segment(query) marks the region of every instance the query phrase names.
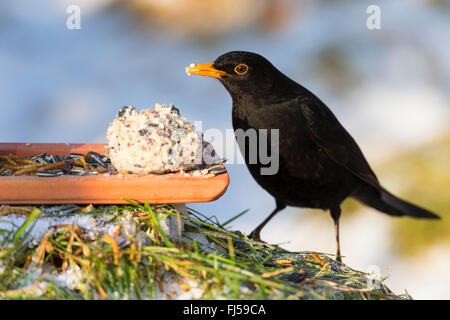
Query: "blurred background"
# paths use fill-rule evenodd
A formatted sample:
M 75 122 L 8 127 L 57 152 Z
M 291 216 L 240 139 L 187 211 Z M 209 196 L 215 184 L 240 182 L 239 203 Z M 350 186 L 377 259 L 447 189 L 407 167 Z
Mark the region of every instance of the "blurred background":
M 210 78 L 185 76 L 184 67 L 192 63 L 208 62 L 231 50 L 253 51 L 262 54 L 283 72 L 317 94 L 333 111 L 358 142 L 385 187 L 394 193 L 437 212 L 444 218 L 440 221 L 423 221 L 406 218 L 396 219 L 349 201 L 345 202 L 341 226 L 341 245 L 347 265 L 365 271 L 377 265 L 388 278 L 386 282 L 396 294 L 407 292 L 417 299 L 450 299 L 450 119 L 450 0 L 417 0 L 375 1 L 381 10 L 381 30 L 369 30 L 366 25 L 368 1 L 210 0 L 37 0 L 0 1 L 0 142 L 106 142 L 105 130 L 121 105 L 135 105 L 137 109 L 152 108 L 155 103 L 175 104 L 190 121 L 203 121 L 203 130 L 231 128 L 231 98 L 219 82 Z M 246 209 L 248 213 L 232 223 L 232 228 L 248 233 L 274 209 L 274 199 L 254 182 L 244 165 L 229 164 L 231 182 L 226 194 L 216 202 L 190 205 L 206 215 L 214 215 L 223 222 Z M 309 250 L 334 253 L 335 247 L 332 218 L 322 211 L 288 208 L 278 215 L 263 231 L 262 238 L 294 251 Z M 68 5 L 78 5 L 81 11 L 81 29 L 70 30 L 66 26 Z

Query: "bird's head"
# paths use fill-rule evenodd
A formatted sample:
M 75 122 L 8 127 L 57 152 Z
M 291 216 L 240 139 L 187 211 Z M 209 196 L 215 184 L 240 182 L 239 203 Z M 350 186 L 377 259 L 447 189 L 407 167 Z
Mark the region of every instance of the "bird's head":
M 213 62 L 208 63 L 194 64 L 186 68 L 186 73 L 218 78 L 226 88 L 234 99 L 238 96 L 245 96 L 250 95 L 257 96 L 266 92 L 273 87 L 280 78 L 285 76 L 279 71 L 266 59 L 262 56 L 255 53 L 240 51 L 233 51 L 222 55 Z

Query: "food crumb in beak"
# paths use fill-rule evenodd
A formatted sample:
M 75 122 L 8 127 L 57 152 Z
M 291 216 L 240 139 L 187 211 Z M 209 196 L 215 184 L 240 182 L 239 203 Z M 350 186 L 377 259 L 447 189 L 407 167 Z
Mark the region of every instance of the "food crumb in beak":
M 185 70 L 186 74 L 190 76 L 192 74 L 189 72 L 189 68 L 196 66 L 194 65 L 196 64 L 192 63 L 188 66 L 190 67 L 185 67 Z

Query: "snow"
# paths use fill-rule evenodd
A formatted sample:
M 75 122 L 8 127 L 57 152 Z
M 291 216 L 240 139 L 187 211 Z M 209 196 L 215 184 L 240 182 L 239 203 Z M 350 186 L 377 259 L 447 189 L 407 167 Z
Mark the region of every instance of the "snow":
M 63 225 L 75 225 L 83 228 L 87 230 L 89 236 L 92 237 L 101 234 L 105 234 L 113 237 L 119 224 L 109 223 L 112 217 L 111 215 L 88 214 L 75 214 L 70 216 L 60 217 L 56 215 L 59 212 L 49 209 L 52 215 L 45 212 L 35 221 L 34 227 L 32 222 L 28 228 L 32 230 L 25 241 L 25 245 L 37 246 L 44 235 L 50 231 L 52 226 Z M 119 245 L 128 242 L 127 234 L 133 234 L 133 229 L 135 226 L 136 221 L 129 212 L 118 218 L 117 222 L 122 225 L 123 230 L 116 239 Z M 5 215 L 0 218 L 0 229 L 8 230 L 14 232 L 26 221 L 27 217 L 22 215 L 10 214 L 12 215 Z M 176 216 L 168 216 L 164 219 L 160 220 L 160 224 L 163 230 L 170 239 L 178 239 L 178 224 Z M 179 210 L 183 210 L 183 206 L 179 204 L 175 205 Z M 0 235 L 0 242 L 5 234 L 3 233 Z M 187 213 L 182 212 L 183 216 Z
M 129 243 L 128 235 L 134 235 L 140 237 L 144 246 L 149 244 L 143 231 L 136 233 L 136 221 L 131 212 L 126 212 L 113 222 L 111 222 L 113 215 L 81 213 L 65 216 L 58 216 L 58 214 L 67 214 L 82 207 L 72 205 L 64 206 L 41 207 L 42 215 L 29 225 L 25 233 L 31 231 L 23 244 L 34 247 L 38 246 L 43 236 L 52 231 L 52 226 L 63 225 L 75 225 L 86 229 L 89 237 L 97 236 L 104 234 L 115 238 L 119 246 Z M 55 273 L 46 266 L 38 266 L 31 263 L 23 277 L 12 289 L 25 288 L 32 288 L 31 293 L 37 296 L 44 295 L 51 281 L 59 287 L 71 290 L 78 288 L 80 284 L 86 285 L 83 281 L 83 275 L 80 268 L 76 265 L 69 266 L 65 271 Z M 182 280 L 192 288 L 188 290 L 183 290 L 178 282 L 174 281 L 173 276 L 165 274 L 163 281 L 163 291 L 158 289 L 157 295 L 158 299 L 168 298 L 167 293 L 173 298 L 183 299 L 200 298 L 202 291 L 194 287 L 194 283 L 188 279 Z M 14 233 L 27 220 L 27 216 L 12 214 L 0 216 L 0 229 L 8 230 Z M 160 220 L 160 225 L 169 238 L 176 241 L 178 237 L 178 222 L 176 216 L 171 215 Z M 174 204 L 173 206 L 183 215 L 188 216 L 185 204 Z M 4 273 L 6 268 L 0 260 L 0 274 Z M 119 224 L 122 226 L 121 232 L 115 237 Z M 3 239 L 6 233 L 0 233 L 0 243 Z M 207 243 L 206 237 L 202 236 L 202 242 Z M 157 217 L 161 219 L 162 215 L 157 213 Z M 134 300 L 138 297 L 128 297 Z M 115 207 L 111 207 L 112 214 Z

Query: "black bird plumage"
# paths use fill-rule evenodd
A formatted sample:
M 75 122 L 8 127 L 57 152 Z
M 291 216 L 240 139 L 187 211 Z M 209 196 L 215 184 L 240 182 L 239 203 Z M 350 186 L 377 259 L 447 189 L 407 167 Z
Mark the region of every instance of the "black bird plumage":
M 274 215 L 287 206 L 314 208 L 329 210 L 335 224 L 338 260 L 340 261 L 339 234 L 339 218 L 341 213 L 340 204 L 348 197 L 352 197 L 371 207 L 392 216 L 407 216 L 418 218 L 434 219 L 439 218 L 436 214 L 398 198 L 382 187 L 358 145 L 325 104 L 311 92 L 282 73 L 263 57 L 252 52 L 234 51 L 221 56 L 212 63 L 193 66 L 186 71 L 197 74 L 217 77 L 231 95 L 233 101 L 232 116 L 234 129 L 267 129 L 269 139 L 271 129 L 279 129 L 279 171 L 273 175 L 261 175 L 260 168 L 265 166 L 259 162 L 250 165 L 248 157 L 249 149 L 248 141 L 239 145 L 251 174 L 258 184 L 272 195 L 276 201 L 276 210 L 250 234 L 253 238 L 260 239 L 260 231 Z M 270 138 L 268 143 L 270 149 Z

